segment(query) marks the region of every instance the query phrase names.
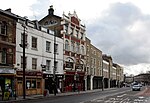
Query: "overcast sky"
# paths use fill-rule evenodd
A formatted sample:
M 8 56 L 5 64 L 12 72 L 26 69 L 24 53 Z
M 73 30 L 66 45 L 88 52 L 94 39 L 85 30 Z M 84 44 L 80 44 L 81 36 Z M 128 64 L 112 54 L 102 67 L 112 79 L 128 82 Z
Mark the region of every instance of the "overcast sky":
M 67 15 L 69 12 L 72 13 L 75 11 L 80 19 L 81 19 L 82 23 L 86 25 L 86 31 L 87 37 L 91 39 L 93 45 L 102 50 L 103 54 L 111 55 L 115 63 L 118 63 L 125 67 L 124 72 L 128 74 L 133 74 L 135 75 L 139 73 L 143 73 L 150 70 L 150 39 L 149 41 L 150 31 L 150 0 L 4 0 L 0 5 L 0 9 L 4 10 L 10 8 L 12 9 L 12 12 L 23 17 L 27 15 L 30 20 L 36 19 L 39 20 L 48 14 L 49 5 L 53 5 L 56 15 L 62 16 L 63 12 Z

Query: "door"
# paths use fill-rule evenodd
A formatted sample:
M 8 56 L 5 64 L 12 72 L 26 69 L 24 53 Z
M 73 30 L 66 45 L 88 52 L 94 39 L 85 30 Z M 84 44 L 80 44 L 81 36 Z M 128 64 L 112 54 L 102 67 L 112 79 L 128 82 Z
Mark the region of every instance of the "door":
M 17 91 L 17 95 L 20 96 L 24 95 L 23 94 L 23 86 L 22 81 L 18 81 L 17 85 L 18 85 Z

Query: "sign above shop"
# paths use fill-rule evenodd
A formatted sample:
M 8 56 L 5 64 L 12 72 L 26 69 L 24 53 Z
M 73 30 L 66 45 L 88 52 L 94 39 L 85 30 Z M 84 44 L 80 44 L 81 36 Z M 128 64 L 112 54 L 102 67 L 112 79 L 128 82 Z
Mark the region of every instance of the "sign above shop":
M 25 71 L 25 75 L 28 76 L 42 76 L 42 72 L 38 71 Z M 17 71 L 17 75 L 23 75 L 23 71 Z
M 53 74 L 43 74 L 43 78 L 53 78 Z M 56 76 L 55 74 L 56 78 L 60 78 L 63 79 L 63 74 L 56 74 Z
M 15 72 L 16 71 L 12 68 L 0 68 L 0 74 L 14 74 Z

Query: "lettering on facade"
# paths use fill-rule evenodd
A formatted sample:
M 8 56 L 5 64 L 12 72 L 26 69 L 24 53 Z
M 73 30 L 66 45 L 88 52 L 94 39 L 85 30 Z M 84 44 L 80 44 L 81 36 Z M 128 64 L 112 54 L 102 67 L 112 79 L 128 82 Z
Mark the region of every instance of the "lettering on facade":
M 42 76 L 42 72 L 30 71 L 25 71 L 25 75 L 28 76 Z M 23 71 L 17 71 L 17 75 L 23 75 Z
M 83 64 L 76 64 L 76 69 L 83 69 Z
M 44 26 L 49 27 L 47 26 L 52 26 L 57 24 L 57 21 L 55 20 L 48 20 L 50 21 L 46 21 L 44 24 Z
M 71 62 L 66 62 L 66 68 L 73 68 L 73 63 Z
M 14 70 L 15 69 L 3 68 L 5 69 L 0 69 L 0 73 L 15 73 Z

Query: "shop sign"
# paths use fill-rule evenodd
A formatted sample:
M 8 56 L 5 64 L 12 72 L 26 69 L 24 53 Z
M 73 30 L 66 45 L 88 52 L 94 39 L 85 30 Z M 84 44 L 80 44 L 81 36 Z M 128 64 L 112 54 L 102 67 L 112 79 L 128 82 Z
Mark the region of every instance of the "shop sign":
M 32 71 L 25 71 L 25 75 L 28 76 L 42 76 L 42 72 Z M 23 71 L 17 71 L 17 75 L 23 75 Z
M 15 70 L 11 68 L 0 68 L 0 73 L 8 74 L 7 73 L 9 74 L 10 73 L 14 74 L 15 72 Z
M 43 78 L 53 78 L 53 75 L 51 74 L 43 74 Z
M 83 69 L 83 64 L 76 64 L 76 69 Z
M 71 62 L 66 62 L 66 68 L 73 68 L 73 63 Z
M 63 75 L 56 75 L 57 78 L 63 79 Z

